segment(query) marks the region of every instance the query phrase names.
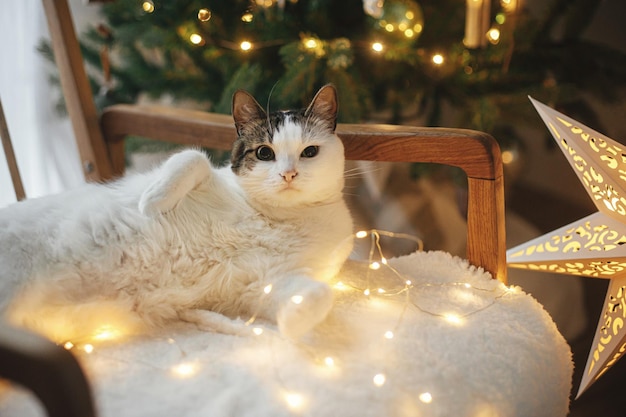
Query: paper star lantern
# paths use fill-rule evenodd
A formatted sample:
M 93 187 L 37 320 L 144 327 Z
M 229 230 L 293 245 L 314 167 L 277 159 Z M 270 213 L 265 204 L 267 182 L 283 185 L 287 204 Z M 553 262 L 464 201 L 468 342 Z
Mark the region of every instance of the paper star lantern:
M 626 352 L 626 149 L 619 143 L 531 98 L 531 101 L 542 118 L 599 211 L 575 222 L 507 251 L 508 266 L 533 270 L 577 275 L 610 280 L 607 294 L 578 392 L 577 398 L 610 368 Z

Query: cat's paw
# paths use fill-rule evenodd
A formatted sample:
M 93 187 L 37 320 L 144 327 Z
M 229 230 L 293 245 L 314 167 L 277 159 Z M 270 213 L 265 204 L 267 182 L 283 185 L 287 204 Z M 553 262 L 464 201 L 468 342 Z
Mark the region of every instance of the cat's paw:
M 314 281 L 309 285 L 290 297 L 290 298 L 279 310 L 277 316 L 277 322 L 280 332 L 288 338 L 294 339 L 298 339 L 326 318 L 332 307 L 333 301 L 333 295 L 332 290 L 327 284 L 320 282 Z
M 201 152 L 193 150 L 188 150 L 176 154 L 166 161 L 159 171 L 156 180 L 150 184 L 142 194 L 139 201 L 138 206 L 139 210 L 142 214 L 152 216 L 161 213 L 165 213 L 175 208 L 178 203 L 186 197 L 189 192 L 193 190 L 201 183 L 211 176 L 211 166 L 208 160 Z

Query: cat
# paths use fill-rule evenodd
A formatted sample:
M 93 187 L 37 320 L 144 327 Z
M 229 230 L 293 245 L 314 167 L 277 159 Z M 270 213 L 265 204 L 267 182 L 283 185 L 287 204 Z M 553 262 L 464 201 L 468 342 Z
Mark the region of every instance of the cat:
M 18 202 L 0 211 L 0 306 L 13 321 L 31 328 L 46 327 L 45 317 L 65 308 L 70 316 L 65 323 L 79 320 L 89 303 L 113 308 L 107 313 L 112 316 L 121 310 L 131 313 L 150 329 L 178 320 L 188 321 L 214 329 L 219 327 L 216 315 L 242 319 L 258 316 L 274 322 L 283 336 L 298 339 L 326 317 L 332 306 L 333 296 L 328 282 L 339 270 L 352 251 L 353 221 L 343 198 L 344 176 L 344 152 L 342 143 L 335 133 L 338 103 L 334 86 L 322 86 L 306 109 L 267 113 L 249 93 L 239 89 L 233 96 L 232 109 L 237 135 L 229 165 L 216 168 L 200 150 L 188 149 L 175 154 L 158 167 L 148 173 L 128 175 L 109 184 L 88 184 L 81 188 L 56 195 Z

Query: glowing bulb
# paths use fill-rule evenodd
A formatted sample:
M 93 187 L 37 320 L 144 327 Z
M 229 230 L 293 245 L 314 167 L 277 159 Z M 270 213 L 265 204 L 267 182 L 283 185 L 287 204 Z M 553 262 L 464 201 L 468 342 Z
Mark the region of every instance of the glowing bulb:
M 415 32 L 411 29 L 406 29 L 404 32 L 405 37 L 410 38 L 414 37 L 415 36 Z
M 89 354 L 92 353 L 94 349 L 93 345 L 89 344 L 85 344 L 83 347 L 84 351 Z
M 378 288 L 377 292 L 380 294 L 384 294 L 386 291 L 382 288 Z
M 363 293 L 364 293 L 365 296 L 369 296 L 370 294 L 370 289 L 365 289 Z
M 514 153 L 509 150 L 506 150 L 501 153 L 502 161 L 504 164 L 508 164 L 514 161 Z
M 63 347 L 67 350 L 71 350 L 74 346 L 74 344 L 70 341 L 69 341 L 65 343 Z
M 411 280 L 407 280 L 406 279 L 405 284 L 408 286 L 412 285 L 412 281 Z
M 385 384 L 386 380 L 386 378 L 384 374 L 380 373 L 378 374 L 376 374 L 373 378 L 373 384 L 379 387 Z
M 428 404 L 432 402 L 432 396 L 429 392 L 426 392 L 419 394 L 418 399 L 419 397 L 419 400 L 426 404 Z
M 368 233 L 369 232 L 365 231 L 361 230 L 363 231 L 358 231 L 355 236 L 357 237 L 355 238 L 363 238 L 367 237 Z
M 442 65 L 444 62 L 444 58 L 441 54 L 437 53 L 438 54 L 434 54 L 432 58 L 432 62 L 436 65 Z
M 290 408 L 294 410 L 299 409 L 303 406 L 304 402 L 304 398 L 301 394 L 295 393 L 286 393 L 284 397 L 287 404 Z
M 471 284 L 467 283 L 465 283 L 464 286 L 465 288 L 469 289 L 471 288 Z
M 333 367 L 335 363 L 333 358 L 331 357 L 327 357 L 324 359 L 324 363 L 329 367 Z
M 385 265 L 389 264 L 388 263 L 387 259 L 384 257 L 381 258 L 381 263 Z
M 198 14 L 198 19 L 203 22 L 209 21 L 212 15 L 211 11 L 205 8 L 201 8 L 203 9 L 199 9 Z
M 246 23 L 249 23 L 253 21 L 253 14 L 249 12 L 248 12 L 243 15 L 242 14 L 241 20 Z
M 394 337 L 394 333 L 391 331 L 387 331 L 386 333 L 385 331 L 384 337 L 387 339 L 392 339 Z
M 199 45 L 203 40 L 202 36 L 196 33 L 192 33 L 189 38 L 190 42 L 196 45 Z
M 295 295 L 291 297 L 291 301 L 295 304 L 299 305 L 300 304 L 303 302 L 303 296 L 299 295 Z
M 371 47 L 376 52 L 382 52 L 384 48 L 382 43 L 378 42 L 374 42 Z
M 110 340 L 118 338 L 121 335 L 120 331 L 108 325 L 104 325 L 106 326 L 103 326 L 97 330 L 93 337 L 96 340 Z
M 309 49 L 313 49 L 317 47 L 318 45 L 318 43 L 316 39 L 312 38 L 309 38 L 304 41 L 304 46 Z
M 272 290 L 272 284 L 267 284 L 269 285 L 265 286 L 263 290 L 265 294 L 269 294 Z
M 462 324 L 462 318 L 456 314 L 448 313 L 443 316 L 445 320 L 449 322 L 450 323 L 455 324 L 457 325 Z
M 371 268 L 369 269 L 376 270 L 380 269 L 381 264 L 375 261 L 371 263 L 369 267 Z
M 151 13 L 153 12 L 155 8 L 153 2 L 149 0 L 142 2 L 142 7 L 145 12 L 147 13 Z
M 242 51 L 248 51 L 252 49 L 252 43 L 248 41 L 244 41 L 240 43 L 240 47 Z
M 339 290 L 343 290 L 346 289 L 346 285 L 343 282 L 339 281 L 334 285 L 334 289 L 335 288 Z
M 259 327 L 254 327 L 252 330 L 254 334 L 258 336 L 262 334 L 263 332 L 263 328 Z
M 190 363 L 182 363 L 177 365 L 176 365 L 171 368 L 172 373 L 179 377 L 184 378 L 192 376 L 196 371 L 198 367 L 194 364 Z
M 500 33 L 499 29 L 495 28 L 491 28 L 487 33 L 487 37 L 490 43 L 495 44 L 499 43 L 500 37 Z
M 385 30 L 388 32 L 393 32 L 394 30 L 395 29 L 393 24 L 388 23 L 388 24 L 385 25 Z

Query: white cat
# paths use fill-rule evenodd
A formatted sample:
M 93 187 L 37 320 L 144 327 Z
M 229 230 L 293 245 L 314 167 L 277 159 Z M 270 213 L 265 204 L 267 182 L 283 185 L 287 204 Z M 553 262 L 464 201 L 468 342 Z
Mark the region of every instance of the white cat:
M 336 90 L 327 85 L 319 91 L 307 109 L 266 114 L 252 96 L 241 90 L 233 96 L 233 115 L 238 135 L 232 151 L 231 165 L 215 169 L 204 154 L 196 150 L 182 150 L 150 173 L 131 175 L 108 185 L 92 184 L 63 194 L 20 202 L 0 211 L 0 308 L 7 310 L 12 320 L 31 327 L 45 327 L 45 315 L 64 308 L 77 319 L 82 315 L 81 305 L 98 303 L 137 314 L 143 322 L 155 327 L 180 318 L 216 328 L 216 312 L 243 319 L 255 315 L 276 321 L 282 334 L 296 339 L 326 317 L 332 305 L 332 292 L 326 281 L 336 274 L 352 249 L 352 219 L 343 199 L 344 154 L 341 141 L 335 134 L 337 106 Z

